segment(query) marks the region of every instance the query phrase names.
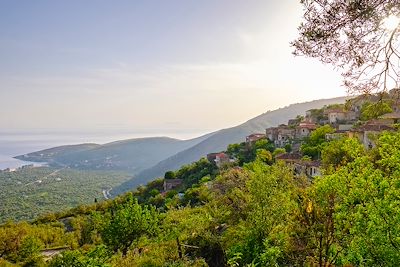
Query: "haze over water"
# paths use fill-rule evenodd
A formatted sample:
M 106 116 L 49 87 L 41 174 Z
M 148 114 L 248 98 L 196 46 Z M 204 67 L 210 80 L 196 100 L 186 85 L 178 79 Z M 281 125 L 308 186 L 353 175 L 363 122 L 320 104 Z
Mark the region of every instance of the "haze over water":
M 166 136 L 179 139 L 187 139 L 199 136 L 205 133 L 200 131 L 181 131 L 163 130 L 147 131 L 109 130 L 95 131 L 91 132 L 85 131 L 80 132 L 76 131 L 71 132 L 49 131 L 51 132 L 37 131 L 22 131 L 0 131 L 0 170 L 8 168 L 15 168 L 32 163 L 19 160 L 12 158 L 15 156 L 63 145 L 70 145 L 86 143 L 91 143 L 104 144 L 110 142 L 128 139 L 136 138 L 160 136 Z

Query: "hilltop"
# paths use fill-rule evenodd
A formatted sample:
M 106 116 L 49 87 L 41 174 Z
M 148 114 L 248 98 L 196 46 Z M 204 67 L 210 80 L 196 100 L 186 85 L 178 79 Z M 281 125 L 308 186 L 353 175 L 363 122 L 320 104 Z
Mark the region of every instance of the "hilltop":
M 14 263 L 24 266 L 162 266 L 248 266 L 256 264 L 262 266 L 359 266 L 366 262 L 376 265 L 396 266 L 400 263 L 396 240 L 399 236 L 399 218 L 392 215 L 399 213 L 398 165 L 399 141 L 398 122 L 400 103 L 357 101 L 341 103 L 307 111 L 304 117 L 299 116 L 275 127 L 266 128 L 265 134 L 251 134 L 240 144 L 230 144 L 224 152 L 207 154 L 207 157 L 183 166 L 179 170 L 166 172 L 163 179 L 158 179 L 116 198 L 41 216 L 32 222 L 8 222 L 0 226 L 0 236 L 4 241 L 0 246 L 0 262 L 8 266 Z M 385 107 L 377 113 L 378 107 Z
M 113 189 L 114 195 L 124 192 L 162 176 L 166 171 L 175 170 L 186 164 L 196 161 L 210 153 L 224 150 L 229 144 L 242 142 L 244 137 L 252 133 L 259 132 L 264 133 L 266 128 L 279 125 L 296 116 L 304 114 L 308 110 L 322 107 L 326 105 L 345 103 L 346 97 L 324 99 L 294 104 L 275 110 L 266 112 L 237 126 L 221 130 L 188 140 L 181 140 L 165 137 L 157 137 L 130 139 L 103 144 L 84 144 L 56 147 L 15 157 L 26 161 L 43 162 L 48 162 L 53 166 L 67 166 L 71 168 L 85 170 L 101 170 L 126 171 L 133 175 L 133 178 Z
M 183 165 L 197 160 L 205 156 L 209 153 L 224 150 L 229 144 L 243 142 L 245 136 L 255 132 L 260 132 L 264 133 L 266 128 L 285 123 L 290 119 L 305 113 L 307 110 L 320 108 L 326 105 L 337 104 L 344 103 L 347 97 L 337 97 L 339 98 L 324 99 L 301 103 L 294 104 L 272 111 L 268 111 L 237 126 L 221 130 L 214 133 L 204 140 L 193 146 L 157 163 L 156 165 L 141 172 L 134 177 L 113 190 L 113 194 L 121 193 L 146 183 L 158 177 L 163 176 L 166 171 L 178 169 Z

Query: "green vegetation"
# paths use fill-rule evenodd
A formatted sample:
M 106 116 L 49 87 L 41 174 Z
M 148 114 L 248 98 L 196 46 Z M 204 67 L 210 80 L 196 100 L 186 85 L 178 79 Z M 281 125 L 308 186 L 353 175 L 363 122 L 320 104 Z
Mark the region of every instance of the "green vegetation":
M 228 145 L 242 142 L 245 136 L 254 133 L 259 132 L 263 133 L 265 129 L 280 124 L 284 121 L 294 118 L 299 114 L 304 114 L 307 110 L 319 108 L 336 103 L 344 103 L 346 99 L 344 96 L 339 98 L 325 99 L 302 103 L 289 105 L 288 107 L 281 108 L 273 111 L 269 111 L 242 124 L 234 127 L 221 130 L 214 133 L 209 136 L 204 140 L 196 145 L 179 153 L 161 161 L 157 164 L 137 174 L 133 179 L 128 182 L 116 187 L 114 192 L 123 193 L 142 184 L 146 184 L 156 177 L 162 177 L 166 171 L 179 169 L 182 166 L 200 158 L 210 152 L 215 152 L 225 150 Z M 323 117 L 323 108 L 318 111 Z
M 34 223 L 6 223 L 0 227 L 0 265 L 21 266 L 398 266 L 400 262 L 398 251 L 400 236 L 400 203 L 397 198 L 400 193 L 400 133 L 382 133 L 376 140 L 376 147 L 367 151 L 356 139 L 345 138 L 321 143 L 318 137 L 330 129 L 321 127 L 311 139 L 318 145 L 324 168 L 323 175 L 311 181 L 306 177 L 294 174 L 291 167 L 269 158 L 273 153 L 264 148 L 256 148 L 255 158 L 239 167 L 232 166 L 219 170 L 204 159 L 165 175 L 170 179 L 182 179 L 183 183 L 171 191 L 163 192 L 162 178 L 121 197 L 38 218 Z M 64 252 L 46 262 L 42 253 L 45 248 L 65 248 Z M 230 145 L 230 150 L 238 155 L 251 153 L 240 145 Z
M 128 174 L 120 172 L 80 171 L 68 169 L 56 169 L 44 167 L 32 168 L 21 169 L 14 172 L 0 172 L 0 223 L 9 219 L 16 220 L 29 220 L 43 214 L 72 208 L 81 204 L 93 203 L 95 199 L 100 200 L 105 199 L 101 190 L 107 190 L 125 181 L 131 177 Z
M 327 144 L 326 139 L 326 134 L 332 133 L 336 130 L 329 125 L 325 125 L 318 128 L 310 134 L 310 136 L 306 138 L 304 143 L 301 146 L 301 150 L 304 155 L 308 156 L 313 159 L 319 159 L 321 155 L 321 153 L 325 145 Z
M 181 140 L 164 137 L 143 138 L 131 139 L 113 142 L 101 145 L 93 144 L 67 145 L 30 153 L 26 155 L 17 156 L 18 159 L 36 162 L 48 162 L 51 166 L 60 167 L 68 166 L 75 169 L 92 170 L 108 170 L 125 171 L 131 173 L 135 173 L 152 166 L 164 159 L 190 147 L 206 139 L 210 135 L 205 135 L 189 140 Z
M 383 100 L 375 103 L 367 102 L 364 103 L 361 109 L 361 114 L 360 119 L 363 121 L 367 121 L 372 119 L 376 119 L 380 116 L 384 114 L 392 112 L 392 109 L 390 105 L 389 101 L 383 101 Z
M 229 145 L 227 149 L 227 153 L 233 158 L 237 159 L 239 166 L 241 166 L 245 163 L 247 163 L 255 160 L 258 155 L 263 157 L 265 162 L 271 162 L 272 158 L 271 153 L 275 151 L 275 146 L 268 139 L 262 139 L 255 142 L 252 146 L 248 146 L 246 143 L 234 144 Z
M 133 197 L 129 197 L 126 202 L 112 209 L 109 217 L 103 218 L 98 218 L 102 220 L 102 228 L 100 232 L 105 245 L 111 248 L 116 252 L 121 249 L 124 255 L 125 255 L 133 242 L 143 235 L 147 235 L 154 236 L 158 231 L 158 219 L 159 215 L 155 208 L 139 205 L 137 199 L 134 200 Z

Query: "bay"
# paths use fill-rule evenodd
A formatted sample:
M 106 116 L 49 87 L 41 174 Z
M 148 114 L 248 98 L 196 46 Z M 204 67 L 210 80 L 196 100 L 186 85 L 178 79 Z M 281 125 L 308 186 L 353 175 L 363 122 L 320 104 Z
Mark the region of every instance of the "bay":
M 94 132 L 40 132 L 36 131 L 32 132 L 28 131 L 24 132 L 18 131 L 13 132 L 9 131 L 0 131 L 0 171 L 7 168 L 14 169 L 26 165 L 34 164 L 36 166 L 44 165 L 41 163 L 35 163 L 18 160 L 12 157 L 58 146 L 88 143 L 104 144 L 110 142 L 128 139 L 137 138 L 156 136 L 171 136 L 177 138 L 189 138 L 197 135 L 201 133 L 187 132 L 170 132 L 159 135 L 160 131 L 154 132 L 143 132 L 136 133 L 132 131 L 108 131 Z

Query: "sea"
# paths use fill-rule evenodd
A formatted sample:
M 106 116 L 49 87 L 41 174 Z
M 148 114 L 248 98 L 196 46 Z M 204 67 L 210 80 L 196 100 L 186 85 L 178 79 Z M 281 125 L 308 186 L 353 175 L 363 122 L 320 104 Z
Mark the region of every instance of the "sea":
M 67 145 L 87 143 L 91 143 L 104 144 L 110 142 L 135 138 L 158 136 L 167 136 L 182 139 L 186 139 L 198 136 L 203 134 L 199 132 L 187 131 L 176 132 L 168 131 L 141 132 L 129 131 L 109 131 L 87 132 L 63 132 L 41 131 L 0 131 L 0 170 L 8 169 L 15 169 L 27 165 L 34 164 L 34 166 L 40 166 L 46 163 L 35 163 L 23 161 L 13 158 L 13 157 L 41 150 L 63 145 Z

